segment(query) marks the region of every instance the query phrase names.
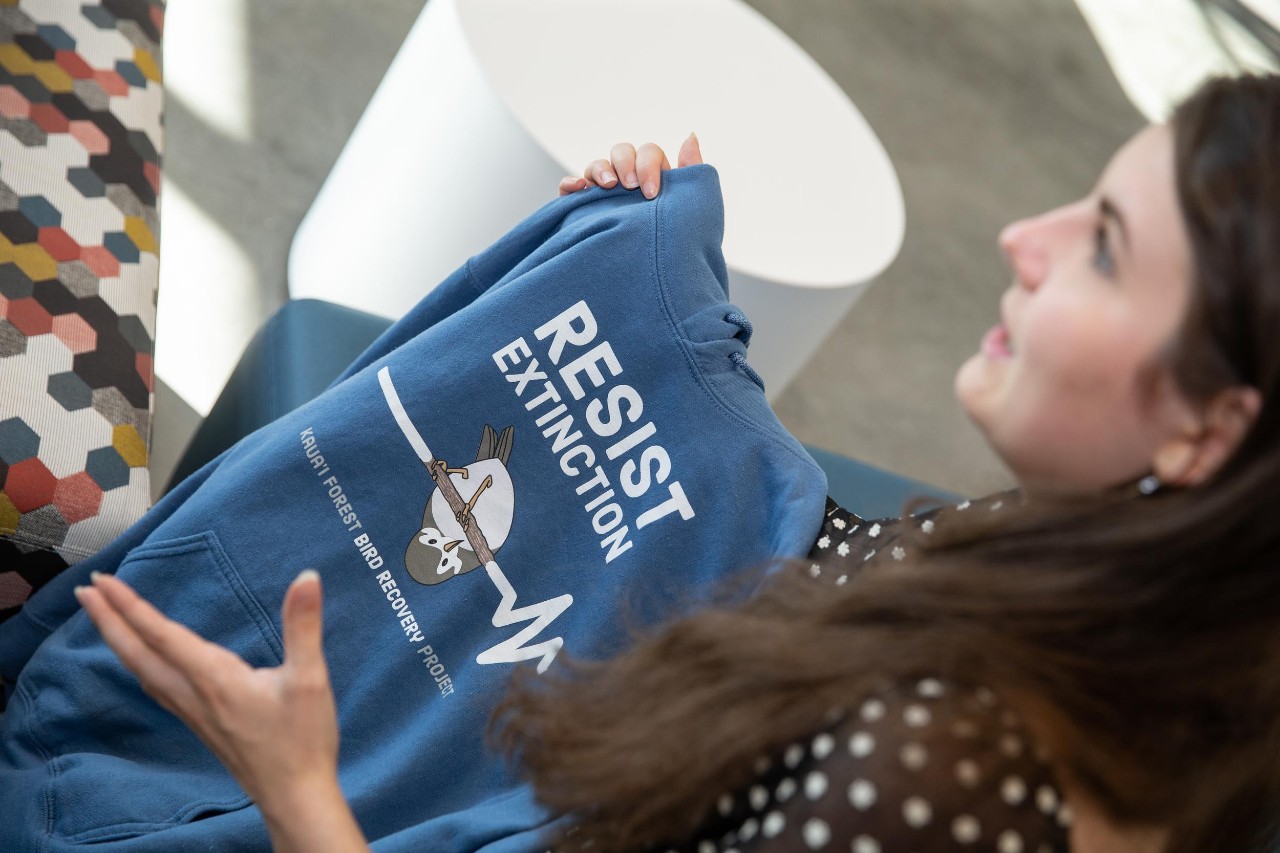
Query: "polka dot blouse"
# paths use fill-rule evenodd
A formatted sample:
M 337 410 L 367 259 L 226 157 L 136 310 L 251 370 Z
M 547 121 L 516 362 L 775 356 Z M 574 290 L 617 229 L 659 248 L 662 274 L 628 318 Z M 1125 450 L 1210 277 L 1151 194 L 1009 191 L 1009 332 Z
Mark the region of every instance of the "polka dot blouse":
M 1011 491 L 972 501 L 966 500 L 954 506 L 936 508 L 912 516 L 871 520 L 864 519 L 844 509 L 828 497 L 823 525 L 808 557 L 810 575 L 838 585 L 846 584 L 865 564 L 874 561 L 903 561 L 907 556 L 911 547 L 905 534 L 913 530 L 924 536 L 931 535 L 937 525 L 947 523 L 948 516 L 969 512 L 975 513 L 998 512 L 1020 500 L 1019 492 Z
M 756 780 L 744 790 L 725 793 L 697 839 L 679 849 L 690 851 L 849 851 L 853 853 L 929 853 L 933 851 L 991 851 L 995 853 L 1036 853 L 1068 850 L 1069 809 L 1064 805 L 1050 767 L 1017 714 L 988 689 L 960 687 L 928 678 L 867 697 L 826 729 L 756 763 Z M 809 557 L 808 572 L 816 579 L 841 586 L 872 560 L 904 560 L 910 547 L 904 534 L 913 529 L 926 536 L 952 512 L 998 512 L 1018 497 L 1005 494 L 901 519 L 865 520 L 828 501 L 824 525 Z
M 1036 853 L 1068 850 L 1069 814 L 1044 755 L 1040 755 L 1021 720 L 991 690 L 961 688 L 928 678 L 868 697 L 830 727 L 756 763 L 756 780 L 744 790 L 724 793 L 699 838 L 679 850 L 706 853 L 717 851 L 849 851 L 853 853 L 930 853 L 934 851 L 991 851 L 995 853 Z

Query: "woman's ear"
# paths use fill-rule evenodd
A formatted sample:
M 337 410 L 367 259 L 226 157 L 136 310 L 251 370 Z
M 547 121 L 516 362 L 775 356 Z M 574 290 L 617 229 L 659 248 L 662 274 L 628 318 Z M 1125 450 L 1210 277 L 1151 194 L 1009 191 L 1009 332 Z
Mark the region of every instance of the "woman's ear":
M 1201 412 L 1198 426 L 1166 440 L 1157 450 L 1153 462 L 1153 471 L 1163 484 L 1174 486 L 1196 486 L 1208 479 L 1230 458 L 1256 419 L 1261 407 L 1261 394 L 1251 386 L 1234 386 L 1220 392 L 1211 399 Z

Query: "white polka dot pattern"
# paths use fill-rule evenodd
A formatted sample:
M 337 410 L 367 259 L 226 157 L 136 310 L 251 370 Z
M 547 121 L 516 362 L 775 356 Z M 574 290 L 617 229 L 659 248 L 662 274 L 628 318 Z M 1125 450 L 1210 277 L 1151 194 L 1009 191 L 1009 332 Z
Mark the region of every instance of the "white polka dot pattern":
M 907 706 L 903 713 L 904 722 L 910 727 L 915 728 L 920 728 L 929 724 L 931 720 L 931 716 L 928 710 L 925 706 L 917 704 L 913 704 Z
M 914 828 L 920 828 L 928 824 L 932 818 L 932 808 L 929 802 L 920 796 L 912 796 L 904 801 L 902 807 L 902 814 L 908 825 Z
M 866 722 L 874 722 L 880 720 L 885 715 L 885 706 L 883 702 L 877 699 L 870 699 L 862 704 L 860 711 L 861 719 Z
M 1037 756 L 1035 746 L 1020 718 L 989 688 L 964 689 L 934 677 L 872 695 L 824 718 L 826 728 L 790 744 L 777 755 L 754 761 L 757 781 L 716 802 L 719 821 L 697 836 L 701 843 L 680 848 L 682 853 L 818 850 L 858 853 L 964 850 L 1022 853 L 1068 850 L 1066 826 L 1070 816 L 1057 791 L 1050 766 Z
M 951 826 L 952 836 L 957 843 L 964 844 L 972 844 L 978 841 L 981 836 L 981 830 L 980 823 L 973 816 L 965 814 L 957 817 L 953 820 Z
M 997 840 L 997 849 L 998 853 L 1022 853 L 1024 848 L 1022 838 L 1015 830 L 1006 830 L 1000 834 Z
M 805 822 L 802 832 L 806 845 L 812 850 L 820 850 L 826 847 L 830 842 L 831 834 L 829 826 L 819 818 L 813 818 Z
M 873 560 L 896 562 L 910 560 L 918 542 L 934 533 L 938 524 L 946 524 L 950 515 L 969 508 L 972 502 L 966 501 L 957 506 L 929 510 L 913 516 L 865 521 L 829 499 L 822 527 L 809 553 L 808 576 L 816 582 L 841 587 L 856 579 L 862 565 Z M 994 510 L 1021 501 L 1014 493 L 1001 493 L 973 503 Z
M 876 788 L 873 783 L 860 779 L 850 784 L 848 795 L 850 803 L 858 810 L 866 810 L 875 804 L 877 796 Z
M 938 698 L 945 694 L 945 689 L 943 683 L 939 680 L 935 678 L 926 678 L 918 682 L 917 687 L 917 692 L 921 697 L 932 698 Z
M 981 770 L 977 763 L 971 759 L 966 758 L 959 761 L 955 766 L 955 775 L 960 784 L 967 788 L 975 788 L 980 782 L 982 777 Z
M 926 748 L 921 744 L 912 742 L 906 744 L 900 749 L 899 756 L 903 766 L 908 769 L 914 771 L 919 771 L 927 764 L 928 758 L 928 753 Z
M 826 793 L 828 786 L 828 780 L 826 775 L 820 771 L 813 771 L 805 778 L 805 794 L 811 800 L 818 800 Z

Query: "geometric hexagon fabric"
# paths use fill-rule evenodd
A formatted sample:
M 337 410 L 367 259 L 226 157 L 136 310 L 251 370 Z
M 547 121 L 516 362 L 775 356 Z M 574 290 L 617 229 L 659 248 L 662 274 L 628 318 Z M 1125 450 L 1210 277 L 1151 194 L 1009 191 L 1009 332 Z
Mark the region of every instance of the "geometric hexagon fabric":
M 0 0 L 0 621 L 17 612 L 23 602 L 62 569 L 96 552 L 140 517 L 150 505 L 147 460 L 150 437 L 159 232 L 157 210 L 162 142 L 161 44 L 164 4 L 158 0 Z

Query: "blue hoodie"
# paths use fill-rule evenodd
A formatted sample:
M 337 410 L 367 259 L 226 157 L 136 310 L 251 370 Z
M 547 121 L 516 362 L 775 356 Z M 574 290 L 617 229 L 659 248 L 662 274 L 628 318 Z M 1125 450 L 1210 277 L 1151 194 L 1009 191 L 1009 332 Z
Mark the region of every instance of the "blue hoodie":
M 628 191 L 593 189 L 550 202 L 453 274 L 383 336 L 321 397 L 246 438 L 193 476 L 108 549 L 54 580 L 0 629 L 0 673 L 16 685 L 0 730 L 0 851 L 63 851 L 94 841 L 103 850 L 165 851 L 266 849 L 269 842 L 258 810 L 195 735 L 143 693 L 76 605 L 69 588 L 95 570 L 116 573 L 171 617 L 261 667 L 282 662 L 279 604 L 290 581 L 305 567 L 319 570 L 325 589 L 324 638 L 341 728 L 339 781 L 376 851 L 539 850 L 540 834 L 553 819 L 483 742 L 487 718 L 516 666 L 543 671 L 560 656 L 599 657 L 618 650 L 628 631 L 706 597 L 736 571 L 807 553 L 823 519 L 824 474 L 774 417 L 744 356 L 751 326 L 726 299 L 722 203 L 715 169 L 699 165 L 668 172 L 654 202 Z

